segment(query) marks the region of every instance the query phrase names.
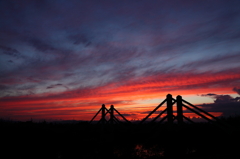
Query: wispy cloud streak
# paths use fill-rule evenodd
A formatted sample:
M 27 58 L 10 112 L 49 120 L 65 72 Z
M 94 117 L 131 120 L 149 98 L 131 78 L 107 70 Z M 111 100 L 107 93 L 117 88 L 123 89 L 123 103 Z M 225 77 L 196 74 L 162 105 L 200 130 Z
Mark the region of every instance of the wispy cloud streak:
M 0 1 L 0 4 L 0 91 L 0 106 L 3 117 L 12 117 L 18 114 L 22 117 L 25 115 L 30 116 L 23 112 L 31 108 L 36 112 L 47 111 L 50 119 L 52 109 L 59 110 L 66 107 L 66 114 L 76 106 L 79 110 L 95 110 L 103 103 L 117 103 L 123 108 L 144 103 L 148 99 L 164 98 L 167 93 L 190 95 L 213 93 L 230 95 L 234 92 L 239 93 L 240 66 L 239 62 L 240 38 L 240 20 L 239 1 L 235 0 L 230 1 L 224 0 L 220 2 L 213 0 L 207 2 L 199 1 L 192 2 L 187 0 L 170 2 L 170 1 L 139 2 L 129 1 L 79 1 L 75 0 L 58 2 L 50 1 L 12 1 Z M 32 112 L 32 116 L 38 115 Z M 86 119 L 84 115 L 80 117 Z

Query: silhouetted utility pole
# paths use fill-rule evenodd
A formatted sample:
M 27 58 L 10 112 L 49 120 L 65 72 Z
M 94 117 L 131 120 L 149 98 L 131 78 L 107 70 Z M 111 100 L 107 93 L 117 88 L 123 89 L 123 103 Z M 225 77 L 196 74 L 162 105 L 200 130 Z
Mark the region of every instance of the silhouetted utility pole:
M 172 96 L 173 95 L 169 94 L 167 96 L 167 120 L 169 124 L 172 124 L 173 122 L 173 104 L 172 100 L 173 102 Z
M 179 94 L 176 99 L 177 99 L 177 118 L 178 124 L 182 124 L 183 122 L 183 113 L 182 104 L 183 106 L 182 102 L 182 98 Z

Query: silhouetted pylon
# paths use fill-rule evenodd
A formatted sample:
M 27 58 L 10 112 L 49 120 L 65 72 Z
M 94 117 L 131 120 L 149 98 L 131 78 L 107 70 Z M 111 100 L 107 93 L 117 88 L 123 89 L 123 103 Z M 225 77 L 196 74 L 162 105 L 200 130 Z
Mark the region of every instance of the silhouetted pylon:
M 163 122 L 166 118 L 168 120 L 166 121 L 170 124 L 172 124 L 175 118 L 175 116 L 173 114 L 173 105 L 175 102 L 173 99 L 171 94 L 169 94 L 165 97 L 167 98 L 161 103 L 151 112 L 140 122 L 140 124 L 147 120 L 153 113 L 157 111 L 157 109 L 159 109 L 166 101 L 167 105 L 167 108 L 165 109 L 159 114 L 150 122 L 152 122 L 156 121 L 163 113 L 167 112 L 167 115 L 159 121 L 159 123 Z
M 182 98 L 179 94 L 176 99 L 177 99 L 176 103 L 177 101 L 177 118 L 178 124 L 182 124 L 183 122 L 183 115 L 182 102 Z
M 172 124 L 175 119 L 177 119 L 177 123 L 180 124 L 182 124 L 184 119 L 192 123 L 195 123 L 190 119 L 183 115 L 183 107 L 187 109 L 201 117 L 206 120 L 210 122 L 216 121 L 220 121 L 215 117 L 209 113 L 203 110 L 184 100 L 182 98 L 179 94 L 176 99 L 172 98 L 172 96 L 173 95 L 169 94 L 165 97 L 167 98 L 161 103 L 151 112 L 140 122 L 140 124 L 147 120 L 152 114 L 166 102 L 167 108 L 165 109 L 154 118 L 151 122 L 153 122 L 157 120 L 160 116 L 166 112 L 167 112 L 167 115 L 160 120 L 159 123 L 163 122 L 166 118 L 169 124 Z M 173 114 L 173 106 L 176 102 L 177 104 L 177 114 L 175 117 Z
M 99 110 L 91 120 L 90 123 L 95 119 L 97 115 L 101 112 L 102 115 L 100 120 L 98 121 L 104 124 L 104 123 L 108 121 L 105 119 L 106 114 L 105 111 L 109 112 L 108 111 L 108 110 L 103 103 L 102 106 Z
M 173 102 L 172 95 L 170 94 L 168 94 L 166 99 L 167 103 L 167 120 L 169 124 L 172 124 L 174 119 L 173 112 Z
M 100 123 L 104 124 L 107 123 L 113 124 L 116 123 L 120 123 L 119 119 L 115 117 L 114 112 L 115 112 L 124 120 L 129 123 L 131 122 L 129 121 L 120 113 L 115 109 L 113 105 L 110 106 L 110 109 L 107 109 L 103 103 L 102 107 L 96 114 L 92 119 L 90 122 L 90 124 L 101 111 L 102 113 L 101 119 L 97 122 Z M 109 120 L 106 120 L 106 116 L 109 112 L 110 116 Z

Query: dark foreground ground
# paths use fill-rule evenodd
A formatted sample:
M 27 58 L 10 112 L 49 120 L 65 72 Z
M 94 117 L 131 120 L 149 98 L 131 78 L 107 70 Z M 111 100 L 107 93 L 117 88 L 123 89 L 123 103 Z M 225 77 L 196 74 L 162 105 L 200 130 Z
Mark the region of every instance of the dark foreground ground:
M 164 124 L 159 125 L 151 124 L 111 125 L 103 125 L 90 124 L 86 122 L 80 122 L 72 124 L 49 123 L 43 122 L 41 123 L 0 121 L 1 140 L 0 142 L 2 146 L 0 153 L 0 159 L 11 158 L 24 159 L 28 158 L 35 159 L 48 159 L 46 158 L 55 159 L 108 159 L 106 158 L 115 159 L 141 159 L 170 158 L 203 159 L 240 159 L 240 116 L 233 118 L 223 119 L 229 126 L 225 126 L 219 127 L 214 124 L 203 123 L 191 124 L 185 124 L 181 126 L 175 124 L 171 126 Z

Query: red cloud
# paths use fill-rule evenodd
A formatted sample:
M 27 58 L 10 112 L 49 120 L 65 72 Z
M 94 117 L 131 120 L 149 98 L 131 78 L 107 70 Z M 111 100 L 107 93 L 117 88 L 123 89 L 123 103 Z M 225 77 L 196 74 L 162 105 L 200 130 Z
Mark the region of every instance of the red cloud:
M 132 79 L 124 83 L 121 83 L 117 81 L 104 85 L 105 86 L 80 88 L 59 93 L 48 93 L 37 95 L 6 97 L 1 97 L 0 102 L 2 112 L 0 116 L 7 117 L 17 118 L 22 115 L 26 117 L 30 117 L 56 118 L 67 119 L 71 118 L 89 120 L 94 113 L 100 108 L 101 104 L 112 104 L 119 105 L 120 108 L 127 108 L 130 104 L 134 106 L 134 100 L 142 100 L 156 98 L 160 98 L 164 99 L 166 94 L 171 93 L 184 95 L 187 94 L 194 94 L 218 91 L 229 90 L 233 88 L 230 83 L 234 85 L 236 81 L 240 79 L 240 72 L 223 72 L 213 73 L 209 72 L 200 74 L 188 73 L 162 74 L 157 74 L 145 77 L 139 77 L 139 79 Z M 147 111 L 144 108 L 139 110 L 139 116 L 132 109 L 132 113 L 135 113 L 134 118 L 142 118 L 141 111 Z M 151 102 L 146 107 L 153 106 Z M 126 114 L 130 112 L 122 112 Z

